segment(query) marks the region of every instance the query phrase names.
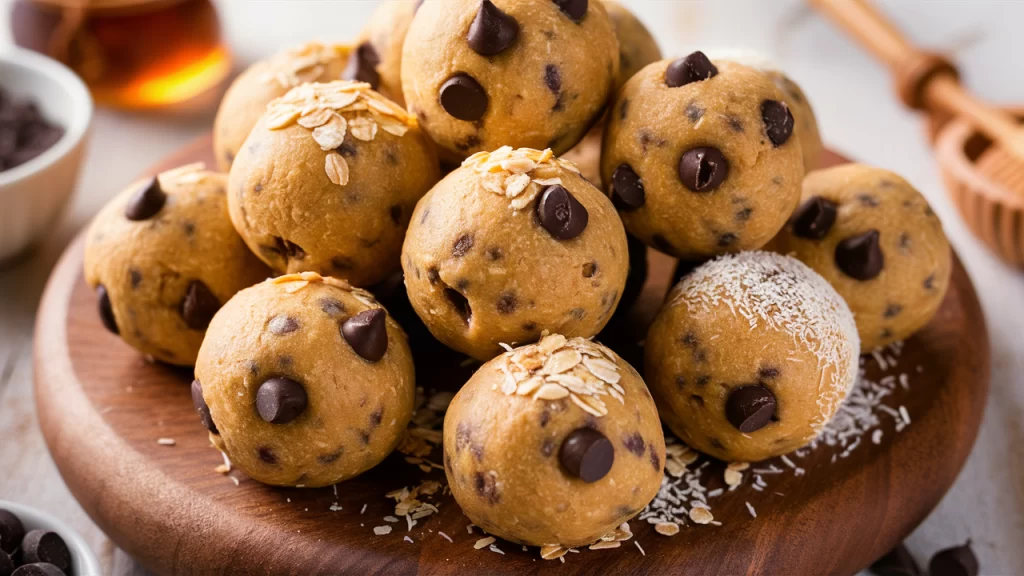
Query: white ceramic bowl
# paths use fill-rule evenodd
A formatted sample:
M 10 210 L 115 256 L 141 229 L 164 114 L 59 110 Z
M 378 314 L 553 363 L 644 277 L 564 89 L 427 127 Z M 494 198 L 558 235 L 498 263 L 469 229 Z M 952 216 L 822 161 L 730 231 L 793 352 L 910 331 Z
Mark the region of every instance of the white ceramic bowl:
M 9 46 L 0 46 L 0 85 L 18 100 L 28 99 L 36 103 L 45 118 L 65 128 L 65 134 L 56 144 L 31 161 L 0 173 L 0 262 L 9 260 L 36 241 L 48 230 L 69 203 L 81 165 L 85 140 L 93 114 L 93 103 L 86 86 L 71 70 L 46 56 Z
M 5 509 L 18 516 L 24 526 L 26 532 L 35 529 L 45 529 L 56 533 L 64 540 L 70 551 L 72 558 L 72 572 L 67 576 L 102 576 L 102 571 L 99 561 L 82 537 L 61 521 L 50 515 L 30 507 L 12 502 L 0 500 L 0 509 Z

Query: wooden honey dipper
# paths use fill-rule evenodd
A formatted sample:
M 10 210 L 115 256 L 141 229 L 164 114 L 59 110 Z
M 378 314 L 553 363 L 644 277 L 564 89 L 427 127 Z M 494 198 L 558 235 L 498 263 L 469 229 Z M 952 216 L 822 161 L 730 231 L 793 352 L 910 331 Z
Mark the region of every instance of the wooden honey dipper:
M 951 197 L 972 231 L 1007 262 L 1024 267 L 1024 129 L 1014 114 L 980 101 L 961 86 L 957 68 L 944 56 L 916 49 L 868 0 L 809 0 L 810 4 L 829 17 L 886 65 L 892 73 L 899 98 L 908 107 L 926 112 L 937 131 L 935 142 L 938 162 Z

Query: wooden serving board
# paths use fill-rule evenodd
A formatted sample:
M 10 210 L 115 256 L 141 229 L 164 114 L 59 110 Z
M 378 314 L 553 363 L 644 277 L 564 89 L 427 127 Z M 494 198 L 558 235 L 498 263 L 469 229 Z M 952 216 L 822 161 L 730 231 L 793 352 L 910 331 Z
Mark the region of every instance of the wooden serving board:
M 929 513 L 954 481 L 975 440 L 988 389 L 989 349 L 983 316 L 974 289 L 959 261 L 954 268 L 952 285 L 936 320 L 906 343 L 898 362 L 912 383 L 909 391 L 897 386 L 885 404 L 905 407 L 913 423 L 896 434 L 892 417 L 883 418 L 880 443 L 868 441 L 842 459 L 837 449 L 823 445 L 798 461 L 807 473 L 764 476 L 770 487 L 759 493 L 749 482 L 713 501 L 713 513 L 722 526 L 686 526 L 673 538 L 658 535 L 645 521 L 633 520 L 630 525 L 645 554 L 631 541 L 619 548 L 568 554 L 565 563 L 541 560 L 537 551 L 497 541 L 504 555 L 472 548 L 481 533 L 467 534 L 467 521 L 450 495 L 437 494 L 438 514 L 424 518 L 409 532 L 403 519 L 388 536 L 376 536 L 373 531 L 394 508 L 384 493 L 431 478 L 443 481 L 443 471 L 424 474 L 396 453 L 370 472 L 330 489 L 285 489 L 262 486 L 237 471 L 231 473 L 240 483 L 214 471 L 222 456 L 211 447 L 190 400 L 191 371 L 151 364 L 100 326 L 95 298 L 82 277 L 83 236 L 69 247 L 50 279 L 38 317 L 35 346 L 36 401 L 43 433 L 64 480 L 90 516 L 117 544 L 154 572 L 182 574 L 379 574 L 528 573 L 849 574 L 863 568 L 907 536 Z M 674 266 L 670 258 L 651 252 L 649 280 L 637 305 L 603 340 L 636 361 L 636 343 L 664 295 Z M 424 339 L 410 328 L 422 387 L 456 389 L 475 367 L 461 364 L 462 358 Z M 159 169 L 203 159 L 213 165 L 209 138 L 168 159 Z M 877 380 L 883 375 L 874 360 L 866 360 L 868 377 Z M 175 446 L 158 445 L 158 438 L 174 438 Z M 827 165 L 845 161 L 828 153 Z

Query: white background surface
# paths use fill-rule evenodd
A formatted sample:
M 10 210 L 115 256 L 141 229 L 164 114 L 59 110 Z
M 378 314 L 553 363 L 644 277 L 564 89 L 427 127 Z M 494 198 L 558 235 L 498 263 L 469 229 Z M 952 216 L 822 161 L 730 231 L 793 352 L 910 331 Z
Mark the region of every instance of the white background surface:
M 815 108 L 826 143 L 850 157 L 900 172 L 930 199 L 979 290 L 993 346 L 991 395 L 976 448 L 953 489 L 907 543 L 922 562 L 936 550 L 972 537 L 985 574 L 1024 574 L 1024 333 L 1024 273 L 1005 267 L 971 236 L 947 199 L 920 120 L 899 106 L 885 71 L 829 23 L 796 0 L 627 1 L 658 39 L 666 56 L 683 55 L 692 47 L 744 45 L 771 53 L 804 88 Z M 185 119 L 100 110 L 96 117 L 91 148 L 77 195 L 64 221 L 36 254 L 20 266 L 0 272 L 0 496 L 33 504 L 66 518 L 82 531 L 109 565 L 113 560 L 113 546 L 98 532 L 67 492 L 45 450 L 32 409 L 30 352 L 33 312 L 49 268 L 73 233 L 134 175 L 208 130 L 210 117 Z M 954 53 L 968 86 L 994 101 L 1024 103 L 1024 37 L 1018 30 L 1024 19 L 1024 2 L 953 1 L 886 1 L 883 9 L 917 44 Z M 219 4 L 228 39 L 243 63 L 307 39 L 344 40 L 354 36 L 374 6 L 373 1 L 221 0 Z M 9 0 L 0 0 L 0 45 L 7 42 Z M 837 517 L 836 530 L 843 530 L 842 519 Z

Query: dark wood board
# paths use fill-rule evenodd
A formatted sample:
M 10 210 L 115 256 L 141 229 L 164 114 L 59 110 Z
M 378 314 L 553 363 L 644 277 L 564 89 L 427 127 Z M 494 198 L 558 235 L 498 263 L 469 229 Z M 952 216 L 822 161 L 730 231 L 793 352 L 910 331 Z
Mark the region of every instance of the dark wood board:
M 81 276 L 84 239 L 80 236 L 67 250 L 50 279 L 37 320 L 35 348 L 36 400 L 44 436 L 66 483 L 87 512 L 116 543 L 154 572 L 170 574 L 370 574 L 533 573 L 848 574 L 863 568 L 904 538 L 926 517 L 954 481 L 975 441 L 988 389 L 990 356 L 984 320 L 972 283 L 957 260 L 949 293 L 933 323 L 906 343 L 899 365 L 913 376 L 909 392 L 898 388 L 887 404 L 906 406 L 913 423 L 897 435 L 888 421 L 881 444 L 866 443 L 848 457 L 829 463 L 837 450 L 823 446 L 800 461 L 807 475 L 771 477 L 771 491 L 754 492 L 749 484 L 714 501 L 714 515 L 724 525 L 688 527 L 672 538 L 656 534 L 646 522 L 630 522 L 645 555 L 629 541 L 622 548 L 569 554 L 564 563 L 541 560 L 537 552 L 499 541 L 505 556 L 471 547 L 481 533 L 467 534 L 467 521 L 449 494 L 436 499 L 441 513 L 422 520 L 410 533 L 401 522 L 389 536 L 375 536 L 372 530 L 394 507 L 383 493 L 431 478 L 443 480 L 443 471 L 424 475 L 396 454 L 365 475 L 339 485 L 337 499 L 331 489 L 286 489 L 263 486 L 234 471 L 240 485 L 213 470 L 222 460 L 210 444 L 189 399 L 190 370 L 151 364 L 101 327 L 93 294 Z M 631 346 L 659 305 L 672 275 L 673 260 L 651 251 L 649 280 L 637 305 L 604 340 L 635 360 Z M 474 367 L 460 365 L 461 357 L 424 343 L 414 328 L 410 335 L 421 340 L 417 369 L 421 386 L 452 387 L 467 379 Z M 158 168 L 212 159 L 208 137 L 180 152 Z M 159 446 L 157 438 L 174 438 L 175 446 Z M 838 155 L 827 153 L 826 164 L 844 162 Z M 869 360 L 868 377 L 880 375 L 877 366 Z M 756 506 L 756 519 L 747 512 L 746 500 Z M 440 538 L 439 530 L 453 537 L 454 544 Z M 329 510 L 336 500 L 343 510 Z

